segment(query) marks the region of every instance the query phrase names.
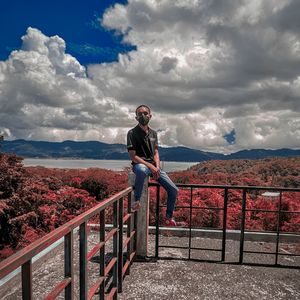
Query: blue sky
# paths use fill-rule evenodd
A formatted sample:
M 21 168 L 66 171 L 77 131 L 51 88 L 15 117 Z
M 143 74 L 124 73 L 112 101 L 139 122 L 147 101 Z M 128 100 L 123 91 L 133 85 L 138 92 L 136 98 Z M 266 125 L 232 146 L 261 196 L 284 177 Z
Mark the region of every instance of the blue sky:
M 58 35 L 65 40 L 67 47 L 67 52 L 76 57 L 82 65 L 93 63 L 108 62 L 116 60 L 118 53 L 123 53 L 135 48 L 132 46 L 121 42 L 122 36 L 114 34 L 114 31 L 109 31 L 102 27 L 100 23 L 100 19 L 106 9 L 116 3 L 125 3 L 128 1 L 120 0 L 90 0 L 86 1 L 78 0 L 77 1 L 65 0 L 42 1 L 36 0 L 16 0 L 12 1 L 3 1 L 1 5 L 0 16 L 0 60 L 6 60 L 12 50 L 21 48 L 21 38 L 25 33 L 29 26 L 40 29 L 46 36 Z
M 242 0 L 238 1 L 224 0 L 196 0 L 60 1 L 27 1 L 1 1 L 0 21 L 0 132 L 8 139 L 19 139 L 59 141 L 67 140 L 96 140 L 109 143 L 126 143 L 126 132 L 136 125 L 134 111 L 141 102 L 151 107 L 153 116 L 149 125 L 158 131 L 161 146 L 183 146 L 202 150 L 226 153 L 244 149 L 263 148 L 271 149 L 286 148 L 300 149 L 300 19 L 298 15 L 300 4 L 299 0 Z

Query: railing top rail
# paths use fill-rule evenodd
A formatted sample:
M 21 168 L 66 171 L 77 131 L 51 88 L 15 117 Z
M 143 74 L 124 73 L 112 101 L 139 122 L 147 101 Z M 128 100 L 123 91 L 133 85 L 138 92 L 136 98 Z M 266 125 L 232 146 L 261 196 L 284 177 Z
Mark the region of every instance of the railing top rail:
M 277 187 L 271 186 L 272 187 L 266 186 L 247 186 L 227 185 L 221 185 L 201 184 L 189 184 L 175 183 L 177 187 L 190 188 L 213 188 L 226 189 L 224 188 L 231 189 L 239 189 L 256 190 L 260 190 L 277 191 L 281 191 L 300 192 L 300 188 Z M 149 183 L 149 187 L 154 186 L 158 186 L 159 184 L 158 182 L 150 181 Z
M 45 249 L 53 243 L 63 237 L 70 232 L 75 228 L 103 210 L 110 205 L 129 194 L 132 190 L 132 187 L 129 187 L 104 200 L 100 203 L 61 226 L 51 232 L 43 237 L 37 240 L 1 262 L 0 263 L 0 279 L 1 279 L 33 257 L 40 252 Z

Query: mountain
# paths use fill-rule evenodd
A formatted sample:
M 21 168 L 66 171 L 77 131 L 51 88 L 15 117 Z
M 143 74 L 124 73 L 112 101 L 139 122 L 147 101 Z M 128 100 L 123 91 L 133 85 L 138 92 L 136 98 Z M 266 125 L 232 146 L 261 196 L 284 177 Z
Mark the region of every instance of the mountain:
M 128 159 L 128 153 L 125 145 L 119 144 L 108 144 L 96 141 L 74 142 L 76 141 L 51 142 L 41 141 L 13 140 L 15 141 L 2 141 L 2 151 L 8 153 L 14 153 L 20 156 L 28 158 L 67 158 L 110 159 Z
M 57 142 L 33 141 L 18 139 L 20 140 L 8 141 L 1 141 L 1 151 L 7 153 L 14 153 L 21 157 L 30 158 L 70 158 L 85 159 L 128 160 L 128 155 L 126 145 L 120 144 L 111 144 L 95 141 L 69 141 Z M 270 157 L 283 157 L 300 156 L 300 150 L 286 149 L 271 150 L 261 149 L 243 150 L 227 155 L 223 154 L 192 149 L 184 147 L 172 147 L 168 148 L 160 147 L 160 158 L 164 161 L 176 161 L 197 162 L 213 160 L 247 159 L 260 159 Z

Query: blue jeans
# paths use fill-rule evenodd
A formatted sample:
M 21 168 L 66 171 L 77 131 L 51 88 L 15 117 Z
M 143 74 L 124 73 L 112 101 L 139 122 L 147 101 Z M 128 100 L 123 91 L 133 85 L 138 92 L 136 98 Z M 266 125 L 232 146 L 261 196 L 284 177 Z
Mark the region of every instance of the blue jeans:
M 166 172 L 160 169 L 160 176 L 157 181 L 158 181 L 161 186 L 166 190 L 167 194 L 167 207 L 166 216 L 170 219 L 173 215 L 173 213 L 178 192 L 178 189 L 166 173 Z M 140 200 L 144 183 L 145 178 L 150 175 L 151 175 L 151 173 L 150 169 L 143 164 L 134 164 L 133 167 L 133 172 L 134 172 L 136 176 L 135 181 L 135 187 L 134 192 L 135 200 L 138 201 Z

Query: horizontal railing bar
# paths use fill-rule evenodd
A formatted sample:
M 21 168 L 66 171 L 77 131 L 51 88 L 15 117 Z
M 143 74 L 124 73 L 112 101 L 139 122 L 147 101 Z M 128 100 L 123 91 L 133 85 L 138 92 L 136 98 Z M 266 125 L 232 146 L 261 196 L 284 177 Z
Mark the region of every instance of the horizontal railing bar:
M 70 278 L 66 278 L 64 279 L 56 285 L 54 289 L 45 297 L 45 300 L 54 300 L 65 288 L 66 287 L 70 284 L 72 279 Z
M 255 254 L 265 254 L 274 255 L 277 253 L 275 252 L 270 252 L 260 251 L 256 251 L 244 250 L 244 253 L 252 254 L 250 253 Z
M 123 249 L 125 249 L 132 238 L 135 234 L 136 233 L 135 230 L 133 230 L 130 235 L 130 236 L 125 239 L 123 243 Z
M 192 232 L 196 232 L 199 230 L 212 231 L 212 232 L 216 231 L 217 232 L 221 232 L 222 230 L 222 228 L 221 227 L 217 228 L 207 227 L 192 227 Z M 244 232 L 247 233 L 260 233 L 264 234 L 264 233 L 268 234 L 272 234 L 276 235 L 276 231 L 264 231 L 248 229 Z M 188 231 L 189 229 L 190 228 L 170 227 L 160 227 L 160 229 L 167 230 L 171 230 L 175 229 L 177 231 Z M 284 236 L 285 234 L 289 235 L 293 235 L 297 237 L 300 236 L 300 233 L 299 233 L 280 231 L 280 236 Z M 230 234 L 234 233 L 235 234 L 239 234 L 240 230 L 236 229 L 235 230 L 231 229 L 227 229 L 227 233 Z M 154 232 L 155 228 L 155 226 L 149 226 L 149 228 L 150 232 Z M 113 226 L 114 225 L 110 224 L 108 225 L 107 225 L 106 229 L 109 229 L 113 227 Z M 127 226 L 125 223 L 124 228 L 128 227 Z
M 201 207 L 193 206 L 190 208 L 195 209 L 202 209 L 217 210 L 224 210 L 224 208 L 222 207 Z
M 287 211 L 279 210 L 281 211 L 275 210 L 271 210 L 255 209 L 246 209 L 245 211 L 259 212 L 263 212 L 278 213 L 293 213 L 300 214 L 300 211 Z
M 202 209 L 217 210 L 222 210 L 225 208 L 221 207 L 207 207 L 191 206 L 177 206 L 174 208 L 179 208 L 194 209 Z M 160 209 L 161 208 L 167 207 L 167 205 L 159 205 Z
M 274 255 L 277 253 L 275 252 L 267 252 L 253 251 L 245 250 L 244 253 L 248 253 L 263 254 L 269 254 Z M 278 255 L 287 256 L 300 256 L 300 254 L 285 253 L 279 252 L 278 251 Z
M 281 211 L 275 210 L 271 210 L 257 209 L 245 209 L 246 212 L 262 212 L 277 213 L 281 213 Z
M 293 213 L 300 214 L 300 211 L 285 211 L 279 210 L 281 211 L 276 210 L 272 210 L 254 209 L 247 209 L 244 211 L 255 212 L 262 212 L 279 213 Z M 198 209 L 203 209 L 218 210 L 222 210 L 225 208 L 221 207 L 208 207 L 190 206 L 178 206 L 174 207 L 177 208 Z M 163 208 L 168 206 L 167 205 L 159 205 L 159 208 Z
M 162 248 L 172 248 L 176 249 L 174 248 L 179 249 L 189 249 L 189 247 L 187 246 L 179 246 L 165 245 L 160 245 L 157 247 Z
M 221 227 L 217 228 L 205 227 L 192 227 L 192 232 L 196 232 L 194 231 L 199 229 L 202 230 L 204 230 L 217 231 L 221 231 L 222 229 Z
M 90 218 L 99 213 L 99 212 L 128 194 L 132 191 L 132 187 L 128 187 L 122 191 L 104 200 L 100 203 L 78 216 L 53 231 L 12 255 L 6 259 L 0 262 L 0 280 L 40 252 L 70 232 L 75 228 L 86 221 Z
M 130 257 L 130 261 L 132 261 L 136 254 L 136 251 L 135 251 L 131 253 Z
M 205 250 L 216 251 L 218 252 L 223 250 L 221 249 L 205 248 L 195 247 L 183 246 L 179 246 L 163 245 L 159 245 L 160 248 L 167 248 L 182 249 L 200 250 Z
M 101 277 L 99 278 L 98 278 L 96 282 L 93 284 L 88 293 L 88 298 L 87 298 L 88 300 L 92 299 L 95 294 L 99 288 L 101 284 L 102 284 L 105 279 L 105 277 Z
M 129 266 L 130 266 L 130 262 L 128 259 L 122 268 L 122 277 L 124 277 L 126 273 Z
M 222 249 L 207 248 L 197 247 L 192 247 L 189 249 L 194 250 L 203 250 L 218 251 L 222 251 Z
M 204 234 L 203 238 L 210 238 L 210 236 L 206 234 L 222 233 L 222 228 L 200 227 L 193 227 L 191 232 L 196 234 L 196 236 L 201 237 L 203 233 Z M 266 237 L 272 236 L 276 237 L 276 231 L 267 231 L 263 232 L 250 229 L 244 233 L 248 235 L 252 233 L 256 236 L 268 236 Z M 161 225 L 160 230 L 162 232 L 169 231 L 180 232 L 181 235 L 188 232 L 190 228 L 170 227 L 162 227 Z M 279 234 L 281 238 L 287 238 L 287 236 L 291 236 L 296 238 L 300 237 L 300 234 L 298 234 L 291 232 L 287 232 L 281 231 Z M 240 234 L 240 230 L 234 229 L 227 229 L 226 232 L 229 236 L 236 236 Z M 155 226 L 149 226 L 150 233 L 155 233 Z M 262 241 L 264 240 L 260 240 L 258 241 Z M 227 238 L 230 239 L 232 238 Z
M 119 229 L 117 228 L 113 228 L 115 229 L 110 230 L 108 234 L 106 235 L 105 239 L 105 243 L 119 231 Z
M 114 265 L 117 261 L 117 257 L 113 257 L 105 269 L 105 275 L 106 277 Z
M 255 212 L 262 212 L 279 213 L 291 213 L 300 214 L 300 211 L 285 211 L 279 210 L 281 211 L 276 210 L 272 210 L 254 209 L 247 209 L 244 211 Z M 225 208 L 221 207 L 209 207 L 189 206 L 176 206 L 176 208 L 199 209 L 217 210 L 222 210 Z M 158 207 L 162 208 L 167 207 L 167 205 L 161 205 Z
M 166 256 L 158 258 L 161 260 L 174 260 L 199 262 L 216 263 L 220 263 L 220 260 L 211 260 L 205 259 L 191 258 L 173 257 L 169 257 Z M 256 266 L 264 266 L 269 267 L 274 265 L 271 264 L 265 264 L 257 263 L 243 262 L 243 265 Z M 296 269 L 300 269 L 300 267 L 299 266 L 281 265 L 280 266 L 281 268 Z M 228 265 L 232 265 L 239 264 L 236 262 L 221 262 L 223 264 Z
M 114 296 L 117 291 L 117 288 L 115 287 L 113 288 L 112 288 L 110 292 L 106 297 L 106 298 L 104 299 L 109 300 L 113 299 Z
M 130 265 L 136 253 L 137 252 L 132 252 L 130 256 L 129 260 L 127 260 L 122 269 L 122 277 L 124 277 L 128 268 Z
M 222 189 L 226 188 L 231 189 L 237 189 L 256 190 L 260 190 L 279 191 L 296 192 L 300 192 L 300 188 L 290 188 L 276 187 L 256 186 L 246 186 L 226 185 L 215 185 L 195 184 L 189 184 L 175 183 L 177 187 L 188 188 L 194 188 L 192 189 L 199 188 L 207 188 Z M 149 183 L 149 187 L 154 186 L 152 187 L 156 186 L 156 188 L 159 184 L 160 183 L 150 181 Z
M 132 217 L 133 214 L 131 213 L 126 214 L 123 218 L 123 223 L 125 223 L 128 219 Z
M 105 242 L 99 242 L 101 243 L 97 243 L 90 251 L 87 256 L 87 260 L 90 261 L 94 256 L 105 244 Z

